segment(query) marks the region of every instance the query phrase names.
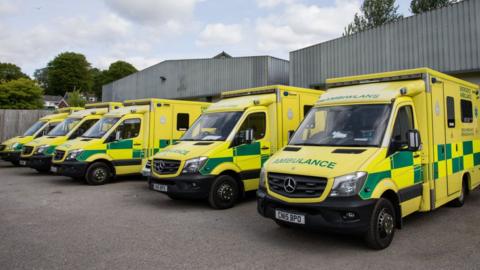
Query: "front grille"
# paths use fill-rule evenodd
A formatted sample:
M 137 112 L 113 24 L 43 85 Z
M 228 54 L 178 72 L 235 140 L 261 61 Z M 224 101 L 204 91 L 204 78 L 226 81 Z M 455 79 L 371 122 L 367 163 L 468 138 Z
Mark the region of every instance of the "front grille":
M 176 160 L 156 159 L 154 161 L 154 171 L 159 174 L 175 174 L 178 170 L 180 166 L 181 162 Z
M 29 146 L 25 146 L 24 145 L 22 154 L 25 155 L 29 155 L 33 153 L 34 147 Z
M 268 173 L 268 183 L 270 190 L 276 193 L 287 197 L 296 198 L 309 198 L 320 197 L 323 193 L 327 184 L 327 178 L 319 177 L 313 177 L 297 175 L 282 174 L 272 173 Z M 290 184 L 286 189 L 285 185 L 287 180 L 290 180 Z M 294 183 L 294 188 L 292 188 L 291 179 L 293 179 Z
M 0 151 L 4 151 L 6 147 L 6 145 L 0 145 Z
M 146 163 L 145 168 L 147 169 L 151 169 L 151 162 L 149 159 Z
M 56 150 L 54 154 L 54 158 L 52 159 L 57 160 L 61 160 L 63 159 L 65 155 L 65 151 L 57 150 Z

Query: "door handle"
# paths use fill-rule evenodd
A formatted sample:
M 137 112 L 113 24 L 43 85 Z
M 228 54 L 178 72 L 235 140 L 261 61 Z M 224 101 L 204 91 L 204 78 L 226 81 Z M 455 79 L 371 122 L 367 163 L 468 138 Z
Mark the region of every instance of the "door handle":
M 265 146 L 260 149 L 262 150 L 266 150 L 271 149 L 269 147 Z
M 135 146 L 140 146 L 141 144 L 140 143 L 136 143 L 136 144 L 133 145 Z
M 412 157 L 416 158 L 420 157 L 420 154 L 416 154 Z

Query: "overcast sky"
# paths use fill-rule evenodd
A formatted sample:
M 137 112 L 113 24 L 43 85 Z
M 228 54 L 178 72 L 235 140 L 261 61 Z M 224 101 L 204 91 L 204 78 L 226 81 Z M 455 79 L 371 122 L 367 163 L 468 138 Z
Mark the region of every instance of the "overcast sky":
M 297 49 L 341 36 L 344 28 L 352 19 L 354 14 L 359 8 L 362 0 L 165 0 L 85 0 L 77 1 L 63 0 L 0 0 L 0 62 L 11 62 L 18 65 L 28 74 L 33 74 L 34 70 L 43 67 L 60 52 L 71 51 L 83 53 L 94 67 L 107 68 L 110 63 L 117 60 L 126 60 L 141 69 L 167 59 L 194 58 L 210 58 L 223 50 L 234 56 L 267 55 L 288 59 L 288 52 Z M 409 0 L 397 0 L 402 14 L 409 15 Z

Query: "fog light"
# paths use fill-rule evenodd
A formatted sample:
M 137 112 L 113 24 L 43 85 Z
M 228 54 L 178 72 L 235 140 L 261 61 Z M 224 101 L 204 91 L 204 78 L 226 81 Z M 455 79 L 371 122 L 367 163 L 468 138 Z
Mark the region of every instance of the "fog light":
M 358 219 L 358 217 L 357 213 L 350 211 L 343 213 L 342 218 L 343 220 L 350 221 Z

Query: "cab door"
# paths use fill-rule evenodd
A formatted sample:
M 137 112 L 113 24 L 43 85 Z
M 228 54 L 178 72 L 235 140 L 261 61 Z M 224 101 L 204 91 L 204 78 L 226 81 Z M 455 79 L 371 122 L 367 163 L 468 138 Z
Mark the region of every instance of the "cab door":
M 406 201 L 420 196 L 422 189 L 420 185 L 423 181 L 420 150 L 414 151 L 408 149 L 408 132 L 411 130 L 418 129 L 416 126 L 414 107 L 412 103 L 401 103 L 398 107 L 392 132 L 390 145 L 388 151 L 388 155 L 390 156 L 391 174 L 392 179 L 398 187 L 401 201 Z M 416 189 L 412 187 L 416 185 Z
M 123 174 L 138 173 L 141 171 L 141 167 L 143 155 L 143 141 L 142 116 L 132 116 L 123 120 L 110 135 L 108 139 L 107 150 L 107 154 L 112 158 L 112 162 L 116 169 L 116 173 L 120 175 Z
M 250 112 L 244 119 L 234 138 L 232 143 L 233 153 L 233 161 L 241 169 L 241 177 L 244 183 L 245 191 L 254 190 L 258 188 L 258 180 L 261 167 L 271 154 L 270 134 L 270 130 L 267 125 L 268 121 L 268 115 L 266 110 L 256 110 Z M 247 140 L 249 136 L 253 137 L 251 141 Z M 249 131 L 252 135 L 248 135 Z

